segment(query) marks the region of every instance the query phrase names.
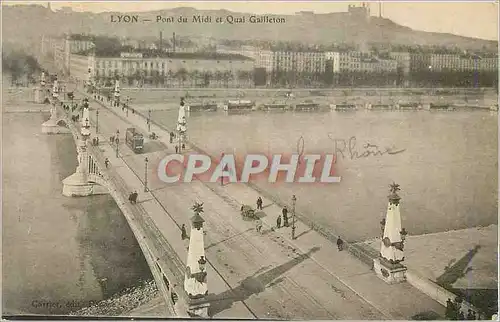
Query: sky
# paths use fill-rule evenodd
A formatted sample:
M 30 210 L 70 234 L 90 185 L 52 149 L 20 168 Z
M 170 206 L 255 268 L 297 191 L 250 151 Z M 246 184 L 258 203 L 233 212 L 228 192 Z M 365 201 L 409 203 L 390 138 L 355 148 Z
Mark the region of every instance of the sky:
M 499 10 L 498 1 L 481 1 L 477 0 L 468 2 L 447 1 L 435 2 L 413 1 L 414 2 L 386 1 L 382 2 L 382 15 L 397 23 L 417 30 L 448 33 L 477 38 L 493 40 L 498 40 L 498 18 Z M 51 1 L 51 6 L 54 11 L 64 7 L 70 7 L 75 11 L 107 12 L 105 11 L 128 12 L 147 11 L 180 7 L 193 7 L 199 9 L 224 9 L 239 12 L 246 12 L 260 14 L 292 14 L 299 11 L 313 11 L 317 13 L 337 12 L 346 11 L 349 4 L 361 5 L 362 2 L 316 1 L 301 2 L 297 1 L 184 1 L 99 1 L 89 2 L 85 1 L 77 2 Z M 368 1 L 373 15 L 379 15 L 379 1 Z M 37 3 L 46 6 L 48 2 L 26 1 L 7 1 L 3 4 Z

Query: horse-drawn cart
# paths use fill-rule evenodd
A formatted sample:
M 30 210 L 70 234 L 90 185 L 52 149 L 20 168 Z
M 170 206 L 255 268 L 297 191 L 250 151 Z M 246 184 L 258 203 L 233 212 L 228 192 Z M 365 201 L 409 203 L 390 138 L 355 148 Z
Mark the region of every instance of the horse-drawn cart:
M 242 205 L 240 210 L 241 212 L 241 214 L 244 218 L 257 219 L 259 218 L 257 217 L 254 209 L 250 206 L 246 205 Z

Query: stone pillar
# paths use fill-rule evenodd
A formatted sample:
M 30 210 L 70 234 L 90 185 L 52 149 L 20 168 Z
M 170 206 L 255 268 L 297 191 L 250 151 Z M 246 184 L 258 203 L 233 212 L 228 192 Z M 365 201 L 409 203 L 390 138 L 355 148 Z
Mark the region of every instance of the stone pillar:
M 120 86 L 119 81 L 117 78 L 115 81 L 114 98 L 117 105 L 118 106 L 119 106 L 120 100 Z
M 188 252 L 186 269 L 184 285 L 184 289 L 188 298 L 188 315 L 195 317 L 207 318 L 209 303 L 207 303 L 205 298 L 208 294 L 206 265 L 207 263 L 205 256 L 204 237 L 203 225 L 204 221 L 200 214 L 203 210 L 202 205 L 197 203 L 193 208 L 195 215 L 191 218 L 192 224 Z
M 182 97 L 181 100 L 178 115 L 177 129 L 178 135 L 178 141 L 179 151 L 182 151 L 182 145 L 185 144 L 186 140 L 187 124 L 185 106 L 184 100 Z
M 401 199 L 397 193 L 400 189 L 398 184 L 393 183 L 390 187 L 390 195 L 388 196 L 389 202 L 385 222 L 384 232 L 382 238 L 379 258 L 374 259 L 374 270 L 377 275 L 389 284 L 398 283 L 406 280 L 406 272 L 407 268 L 400 263 L 404 260 L 404 240 L 406 236 L 406 230 L 401 228 L 400 201 Z
M 59 88 L 58 81 L 59 80 L 55 79 L 53 84 L 52 93 L 53 98 L 56 99 L 59 97 Z

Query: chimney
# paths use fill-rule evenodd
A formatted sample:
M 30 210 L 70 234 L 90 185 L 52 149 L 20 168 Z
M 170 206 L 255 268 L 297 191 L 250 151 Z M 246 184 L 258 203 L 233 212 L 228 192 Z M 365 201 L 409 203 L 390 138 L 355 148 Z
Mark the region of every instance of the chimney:
M 175 32 L 173 32 L 173 36 L 172 40 L 173 44 L 173 51 L 175 54 L 176 48 L 176 41 Z
M 162 51 L 162 46 L 163 48 L 162 43 L 162 31 L 160 31 L 159 47 L 159 50 Z

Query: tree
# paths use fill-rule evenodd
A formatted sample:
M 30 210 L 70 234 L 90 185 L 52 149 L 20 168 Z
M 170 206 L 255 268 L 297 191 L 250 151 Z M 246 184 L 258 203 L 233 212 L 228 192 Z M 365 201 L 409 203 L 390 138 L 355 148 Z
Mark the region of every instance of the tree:
M 180 82 L 182 87 L 183 85 L 184 87 L 184 81 L 185 83 L 188 74 L 187 70 L 184 68 L 180 68 L 177 72 L 175 76 Z

